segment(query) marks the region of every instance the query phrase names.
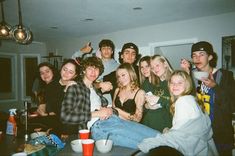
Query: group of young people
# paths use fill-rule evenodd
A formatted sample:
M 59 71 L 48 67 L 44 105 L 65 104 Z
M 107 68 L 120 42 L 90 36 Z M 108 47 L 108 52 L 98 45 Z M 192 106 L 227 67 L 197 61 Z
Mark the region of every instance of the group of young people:
M 90 54 L 92 49 L 90 42 L 77 52 L 61 66 L 60 77 L 55 71 L 53 67 L 47 63 L 41 63 L 39 67 L 41 90 L 37 97 L 43 96 L 37 111 L 42 115 L 52 115 L 56 116 L 56 124 L 61 135 L 77 134 L 79 129 L 90 129 L 92 136 L 95 140 L 103 139 L 109 136 L 116 145 L 137 149 L 138 148 L 144 152 L 153 152 L 158 148 L 164 146 L 172 148 L 185 155 L 226 155 L 230 155 L 233 147 L 232 113 L 234 112 L 235 85 L 233 74 L 226 70 L 215 68 L 217 59 L 216 55 L 211 44 L 204 41 L 193 44 L 191 51 L 193 65 L 188 61 L 184 59 L 181 60 L 181 70 L 173 70 L 167 59 L 163 56 L 157 55 L 140 57 L 138 47 L 133 43 L 128 43 L 124 44 L 119 55 L 119 65 L 113 58 L 115 47 L 111 40 L 105 39 L 100 42 L 98 54 L 94 55 Z M 209 77 L 198 80 L 194 79 L 192 73 L 195 70 L 210 72 Z

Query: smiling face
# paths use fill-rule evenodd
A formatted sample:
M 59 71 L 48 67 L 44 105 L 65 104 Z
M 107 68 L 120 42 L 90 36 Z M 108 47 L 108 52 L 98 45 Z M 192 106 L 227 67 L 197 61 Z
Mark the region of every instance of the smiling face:
M 169 89 L 172 95 L 177 96 L 178 96 L 182 95 L 185 91 L 187 87 L 187 84 L 185 80 L 182 76 L 178 75 L 173 75 L 170 80 L 169 87 Z
M 207 71 L 210 65 L 209 66 L 209 61 L 212 60 L 213 57 L 210 55 L 209 55 L 204 51 L 196 51 L 192 53 L 192 58 L 193 62 L 198 70 L 203 71 Z
M 124 50 L 122 55 L 121 56 L 122 60 L 123 58 L 123 63 L 127 63 L 132 64 L 135 62 L 136 58 L 136 51 L 134 49 L 128 48 Z
M 61 79 L 64 81 L 68 81 L 72 80 L 77 76 L 76 72 L 76 68 L 74 64 L 70 63 L 68 63 L 64 65 L 61 70 Z
M 162 77 L 164 76 L 167 70 L 167 65 L 159 59 L 158 58 L 154 58 L 156 59 L 151 60 L 151 66 L 152 72 L 156 75 L 161 78 Z
M 41 79 L 47 84 L 48 84 L 52 81 L 53 77 L 53 71 L 47 66 L 44 66 L 40 67 L 39 71 Z
M 140 62 L 140 71 L 141 73 L 145 78 L 150 77 L 151 68 L 149 64 L 148 65 L 147 61 L 144 61 Z
M 118 69 L 117 72 L 117 81 L 119 82 L 120 86 L 124 87 L 125 86 L 129 85 L 130 83 L 130 76 L 127 70 L 128 69 Z
M 87 67 L 86 68 L 84 72 L 84 78 L 85 80 L 90 82 L 91 83 L 95 81 L 98 77 L 100 72 L 99 70 L 100 69 L 94 66 L 89 66 Z

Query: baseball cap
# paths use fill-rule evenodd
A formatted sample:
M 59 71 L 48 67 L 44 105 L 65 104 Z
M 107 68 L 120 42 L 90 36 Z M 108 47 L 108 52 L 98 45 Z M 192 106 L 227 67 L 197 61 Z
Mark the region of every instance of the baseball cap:
M 199 41 L 201 42 L 198 42 L 192 45 L 191 52 L 192 53 L 196 51 L 205 51 L 207 54 L 212 55 L 214 52 L 213 47 L 209 42 L 203 41 Z
M 129 48 L 135 50 L 136 54 L 138 54 L 139 50 L 138 52 L 138 47 L 133 43 L 129 42 L 131 43 L 125 43 L 122 48 L 121 52 L 125 51 L 124 50 Z

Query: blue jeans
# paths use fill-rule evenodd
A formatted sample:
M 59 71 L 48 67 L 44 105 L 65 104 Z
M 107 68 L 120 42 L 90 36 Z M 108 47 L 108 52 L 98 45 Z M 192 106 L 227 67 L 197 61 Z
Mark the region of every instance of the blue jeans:
M 135 149 L 139 148 L 137 146 L 143 139 L 151 137 L 155 137 L 158 134 L 162 134 L 158 131 L 150 128 L 146 126 L 136 122 L 124 120 L 119 118 L 119 117 L 114 115 L 109 118 L 110 119 L 104 120 L 97 120 L 91 128 L 92 137 L 94 140 L 105 139 L 110 133 L 109 139 L 113 140 L 114 145 L 117 145 L 131 148 Z

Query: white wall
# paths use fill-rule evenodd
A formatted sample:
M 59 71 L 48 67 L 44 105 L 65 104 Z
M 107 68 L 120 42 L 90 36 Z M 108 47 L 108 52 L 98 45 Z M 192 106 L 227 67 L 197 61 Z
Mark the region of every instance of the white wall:
M 215 51 L 218 53 L 219 60 L 218 61 L 218 66 L 221 67 L 222 45 L 222 36 L 228 36 L 235 35 L 235 12 L 224 14 L 219 15 L 200 18 L 169 23 L 138 28 L 121 31 L 106 34 L 91 36 L 84 37 L 77 39 L 64 39 L 60 41 L 56 40 L 47 44 L 48 49 L 53 51 L 53 50 L 57 49 L 58 53 L 66 57 L 71 57 L 74 51 L 81 48 L 86 42 L 91 41 L 95 49 L 102 38 L 107 38 L 112 39 L 118 49 L 121 48 L 123 44 L 130 41 L 135 43 L 147 51 L 144 51 L 145 54 L 150 54 L 149 47 L 148 49 L 150 43 L 169 41 L 176 40 L 195 38 L 199 40 L 205 40 L 211 42 L 214 46 Z

